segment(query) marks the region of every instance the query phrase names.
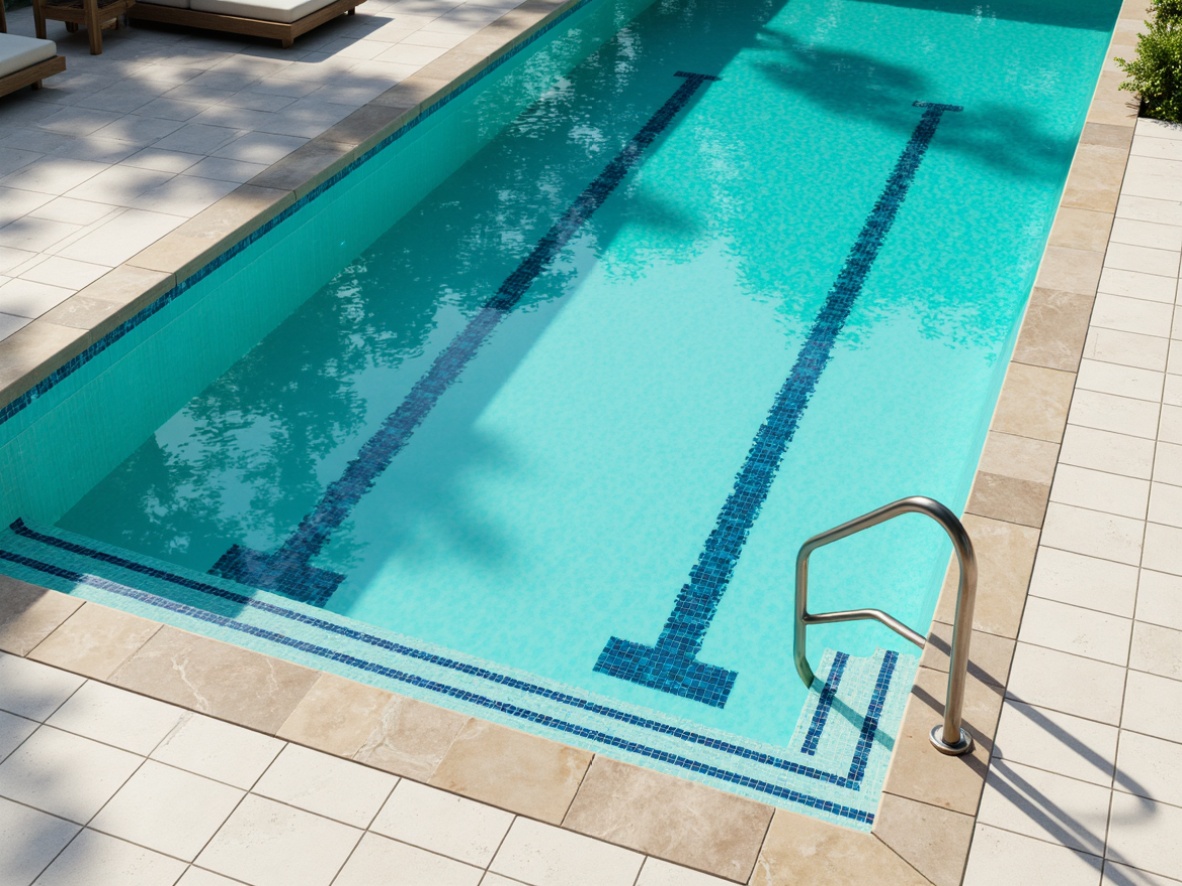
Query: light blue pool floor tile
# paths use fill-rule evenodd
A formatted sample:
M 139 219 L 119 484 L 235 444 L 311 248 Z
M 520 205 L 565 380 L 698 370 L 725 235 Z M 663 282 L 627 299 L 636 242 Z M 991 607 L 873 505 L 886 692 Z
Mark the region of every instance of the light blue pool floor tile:
M 261 652 L 635 763 L 851 827 L 870 829 L 896 734 L 917 665 L 915 657 L 882 651 L 861 658 L 826 649 L 816 663 L 816 677 L 789 742 L 779 747 L 719 731 L 415 640 L 273 594 L 182 568 L 63 531 L 18 523 L 0 534 L 0 570 L 14 577 Z

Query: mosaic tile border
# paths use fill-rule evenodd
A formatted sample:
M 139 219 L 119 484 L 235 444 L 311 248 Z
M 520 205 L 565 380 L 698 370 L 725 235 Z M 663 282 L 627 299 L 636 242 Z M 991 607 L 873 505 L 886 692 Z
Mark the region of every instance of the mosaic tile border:
M 382 637 L 328 620 L 315 611 L 300 611 L 181 574 L 161 563 L 144 563 L 101 548 L 37 530 L 18 520 L 9 529 L 18 537 L 211 597 L 329 634 L 357 641 L 377 652 L 390 653 L 443 668 L 472 684 L 457 686 L 314 643 L 104 577 L 0 548 L 0 560 L 77 585 L 85 585 L 226 629 L 247 634 L 324 659 L 544 727 L 722 781 L 858 823 L 872 824 L 874 813 L 766 781 L 754 775 L 755 769 L 737 772 L 527 708 L 508 699 L 504 693 L 495 698 L 472 690 L 474 677 L 500 689 L 514 691 L 734 757 L 750 765 L 763 766 L 846 790 L 860 792 L 900 656 L 894 652 L 885 652 L 846 774 L 830 772 L 670 723 L 652 719 L 473 664 Z M 850 656 L 837 652 L 831 667 L 832 680 L 821 689 L 805 742 L 815 754 Z

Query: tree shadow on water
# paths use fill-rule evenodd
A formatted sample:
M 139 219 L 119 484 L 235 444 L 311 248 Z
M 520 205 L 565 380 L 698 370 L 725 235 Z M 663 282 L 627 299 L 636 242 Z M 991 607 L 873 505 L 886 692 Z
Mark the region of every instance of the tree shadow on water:
M 766 30 L 759 36 L 763 48 L 776 50 L 780 60 L 758 62 L 757 67 L 766 78 L 781 89 L 790 90 L 833 113 L 866 119 L 878 126 L 909 137 L 919 119 L 919 112 L 906 112 L 915 100 L 963 105 L 963 123 L 944 127 L 940 134 L 940 146 L 1011 176 L 1052 182 L 1061 176 L 1064 162 L 1071 156 L 1074 141 L 1048 132 L 1026 108 L 994 102 L 966 102 L 962 96 L 941 94 L 918 66 L 904 66 L 870 54 L 803 43 L 786 34 Z

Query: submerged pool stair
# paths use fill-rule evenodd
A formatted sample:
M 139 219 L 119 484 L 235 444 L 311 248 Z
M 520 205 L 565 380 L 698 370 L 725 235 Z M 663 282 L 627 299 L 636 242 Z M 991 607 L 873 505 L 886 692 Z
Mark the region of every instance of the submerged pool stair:
M 780 745 L 756 741 L 432 645 L 260 589 L 157 560 L 69 532 L 18 521 L 0 533 L 0 573 L 207 636 L 585 748 L 764 801 L 865 830 L 872 824 L 896 731 L 918 664 L 917 657 L 886 649 L 861 657 L 827 648 L 820 656 L 815 679 L 789 739 Z

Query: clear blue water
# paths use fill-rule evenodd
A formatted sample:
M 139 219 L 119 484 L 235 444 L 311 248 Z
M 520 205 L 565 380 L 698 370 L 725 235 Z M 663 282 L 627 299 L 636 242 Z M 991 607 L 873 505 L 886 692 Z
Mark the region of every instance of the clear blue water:
M 264 271 L 233 266 L 211 279 L 209 301 L 289 303 L 276 327 L 250 314 L 226 334 L 249 345 L 188 370 L 184 351 L 218 351 L 215 332 L 180 338 L 181 310 L 149 344 L 184 382 L 159 381 L 175 400 L 119 406 L 139 417 L 70 463 L 91 480 L 70 491 L 57 479 L 6 492 L 6 517 L 28 516 L 129 551 L 206 573 L 234 543 L 267 553 L 280 547 L 442 352 L 616 154 L 683 83 L 678 70 L 719 76 L 703 85 L 498 326 L 311 563 L 345 576 L 325 610 L 603 697 L 776 746 L 791 737 L 807 695 L 791 664 L 792 565 L 807 536 L 899 497 L 925 493 L 960 510 L 1120 2 L 1114 0 L 657 2 L 640 12 L 596 0 L 538 48 L 493 78 L 483 98 L 460 101 L 392 149 L 402 160 L 373 161 L 336 187 L 356 190 L 362 208 L 325 210 L 340 226 L 302 241 L 299 260 Z M 722 708 L 595 671 L 609 637 L 654 644 L 714 525 L 756 435 L 922 116 L 916 100 L 964 107 L 941 117 L 796 429 L 709 626 L 699 658 L 738 674 Z M 938 528 L 911 516 L 816 554 L 811 575 L 815 608 L 877 605 L 922 630 L 929 622 L 950 551 Z M 909 646 L 875 624 L 816 628 L 810 645 L 861 655 Z M 37 430 L 29 418 L 14 449 L 30 453 Z M 372 234 L 357 232 L 385 214 L 399 217 Z M 79 409 L 102 410 L 78 383 Z M 49 424 L 70 427 L 56 404 Z

